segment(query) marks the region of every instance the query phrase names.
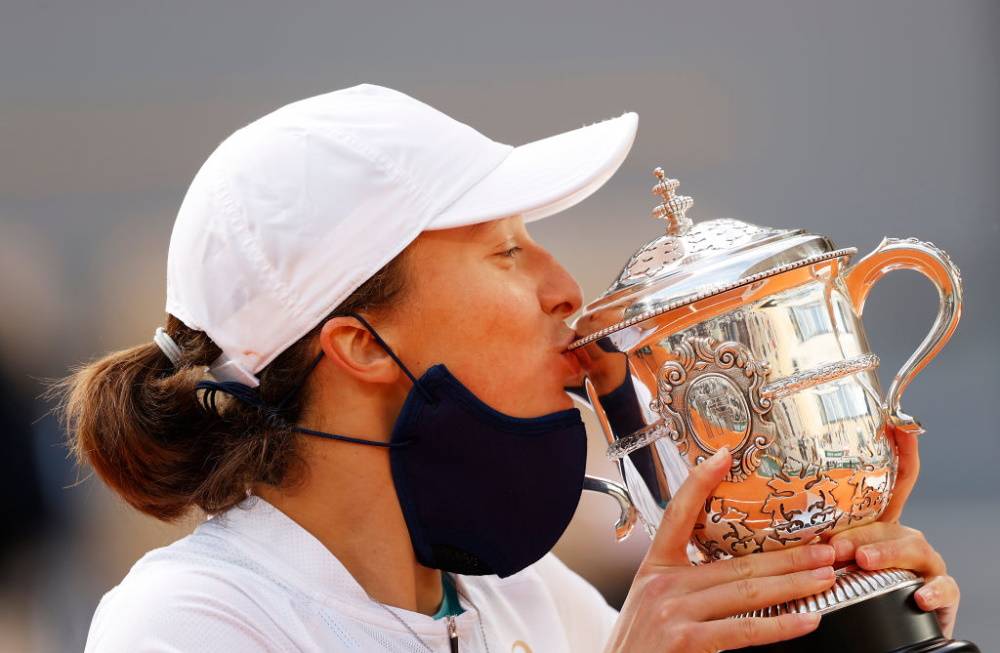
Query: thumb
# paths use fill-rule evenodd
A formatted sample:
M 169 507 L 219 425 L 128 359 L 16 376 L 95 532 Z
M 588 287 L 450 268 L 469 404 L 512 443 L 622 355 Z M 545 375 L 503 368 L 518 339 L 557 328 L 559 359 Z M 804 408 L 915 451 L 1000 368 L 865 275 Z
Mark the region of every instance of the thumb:
M 730 467 L 731 457 L 728 449 L 724 447 L 711 457 L 695 467 L 670 501 L 665 511 L 645 559 L 649 564 L 668 566 L 689 565 L 686 553 L 687 544 L 691 536 L 698 517 L 712 493 L 726 475 Z

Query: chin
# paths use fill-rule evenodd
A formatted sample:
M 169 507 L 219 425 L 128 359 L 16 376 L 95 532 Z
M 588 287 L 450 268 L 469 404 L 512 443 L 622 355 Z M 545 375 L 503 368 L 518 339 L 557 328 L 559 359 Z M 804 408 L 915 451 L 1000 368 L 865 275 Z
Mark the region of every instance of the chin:
M 575 407 L 575 403 L 571 397 L 566 392 L 566 391 L 560 388 L 558 392 L 558 398 L 554 398 L 552 404 L 551 403 L 552 408 L 551 412 L 554 412 Z
M 519 403 L 520 408 L 510 414 L 515 416 L 529 418 L 538 417 L 575 407 L 575 403 L 562 388 L 539 388 L 537 393 L 529 397 L 525 397 L 523 401 Z

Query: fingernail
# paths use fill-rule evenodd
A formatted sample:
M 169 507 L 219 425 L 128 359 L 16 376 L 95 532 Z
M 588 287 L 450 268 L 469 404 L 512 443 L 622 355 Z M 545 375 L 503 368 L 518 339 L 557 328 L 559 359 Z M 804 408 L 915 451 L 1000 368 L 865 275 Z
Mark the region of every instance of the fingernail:
M 877 549 L 867 546 L 858 549 L 857 554 L 858 560 L 867 566 L 873 566 L 878 564 L 881 557 L 881 555 Z
M 796 615 L 798 621 L 805 626 L 813 626 L 817 625 L 820 620 L 820 615 L 817 613 L 801 613 Z
M 832 566 L 827 566 L 811 570 L 811 573 L 815 578 L 823 580 L 827 580 L 833 577 L 834 571 Z
M 710 466 L 715 467 L 719 466 L 728 456 L 728 447 L 723 447 L 714 454 L 706 461 Z
M 826 544 L 819 544 L 810 546 L 810 551 L 812 560 L 817 563 L 831 563 L 835 561 L 836 556 L 834 547 Z
M 836 540 L 831 543 L 834 548 L 836 557 L 839 560 L 847 559 L 852 555 L 854 547 L 853 543 L 849 540 L 843 539 L 845 540 Z
M 916 592 L 916 593 L 927 609 L 933 609 L 936 604 L 937 594 L 933 589 L 924 587 Z

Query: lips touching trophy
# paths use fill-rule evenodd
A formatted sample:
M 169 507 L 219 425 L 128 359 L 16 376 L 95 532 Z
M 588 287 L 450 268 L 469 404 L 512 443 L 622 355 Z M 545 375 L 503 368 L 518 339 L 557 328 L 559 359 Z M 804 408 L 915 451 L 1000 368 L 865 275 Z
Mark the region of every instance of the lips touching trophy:
M 626 486 L 588 476 L 585 488 L 613 495 L 623 508 L 616 535 L 625 538 L 637 518 L 651 538 L 670 498 L 692 469 L 724 445 L 732 452 L 732 468 L 700 515 L 688 552 L 692 562 L 699 563 L 802 545 L 876 520 L 889 503 L 898 463 L 887 428 L 921 433 L 920 424 L 900 410 L 900 398 L 910 381 L 942 348 L 956 328 L 962 306 L 960 273 L 943 251 L 915 239 L 886 239 L 871 253 L 851 265 L 854 248 L 836 249 L 828 238 L 798 230 L 778 230 L 725 218 L 695 223 L 686 215 L 694 200 L 674 193 L 679 183 L 657 168 L 654 193 L 662 198 L 653 215 L 665 221 L 667 233 L 640 247 L 608 290 L 586 307 L 574 326 L 581 338 L 572 345 L 586 371 L 585 390 L 609 443 L 608 454 L 617 464 Z M 787 612 L 818 612 L 824 615 L 819 628 L 803 638 L 756 650 L 876 653 L 895 651 L 979 651 L 973 644 L 944 639 L 933 614 L 920 611 L 911 596 L 924 581 L 909 570 L 864 571 L 853 565 L 837 570 L 836 585 L 827 592 L 737 617 L 778 615 Z M 860 317 L 869 291 L 889 270 L 918 270 L 936 286 L 941 302 L 932 330 L 895 377 L 884 400 L 876 372 L 880 360 L 870 350 Z

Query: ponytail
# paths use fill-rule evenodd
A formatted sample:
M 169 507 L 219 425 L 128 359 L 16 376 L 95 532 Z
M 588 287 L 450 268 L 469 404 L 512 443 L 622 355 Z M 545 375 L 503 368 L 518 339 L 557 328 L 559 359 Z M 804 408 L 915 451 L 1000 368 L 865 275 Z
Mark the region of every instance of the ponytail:
M 305 469 L 297 448 L 297 434 L 291 428 L 299 419 L 308 396 L 308 383 L 298 394 L 291 394 L 300 383 L 318 348 L 316 340 L 326 318 L 259 372 L 260 396 L 269 407 L 288 397 L 275 420 L 275 413 L 225 397 L 217 401 L 217 413 L 205 409 L 196 393 L 195 384 L 203 378 L 206 367 L 222 353 L 204 332 L 192 329 L 169 313 L 165 330 L 182 350 L 176 368 L 153 340 L 72 368 L 70 375 L 51 384 L 46 395 L 58 399 L 57 413 L 67 432 L 68 445 L 79 464 L 89 464 L 100 478 L 129 504 L 144 513 L 165 521 L 177 520 L 195 505 L 208 513 L 222 512 L 240 502 L 255 482 L 284 487 L 295 483 Z M 361 286 L 329 315 L 352 310 L 374 312 L 385 308 L 403 291 L 403 255 L 399 255 Z

